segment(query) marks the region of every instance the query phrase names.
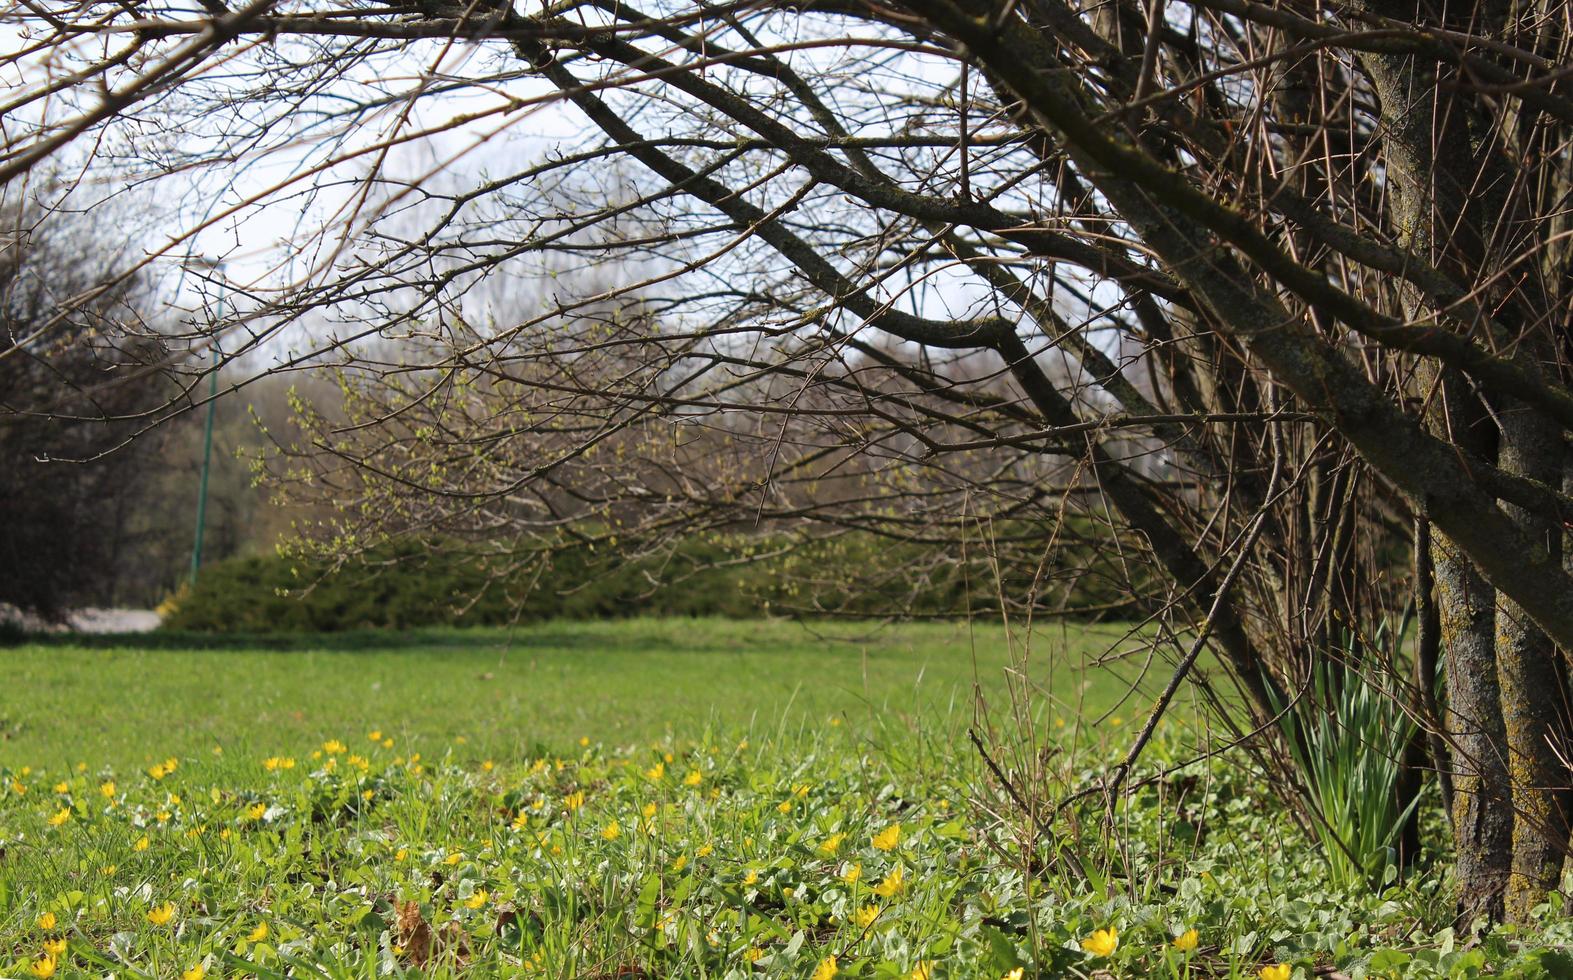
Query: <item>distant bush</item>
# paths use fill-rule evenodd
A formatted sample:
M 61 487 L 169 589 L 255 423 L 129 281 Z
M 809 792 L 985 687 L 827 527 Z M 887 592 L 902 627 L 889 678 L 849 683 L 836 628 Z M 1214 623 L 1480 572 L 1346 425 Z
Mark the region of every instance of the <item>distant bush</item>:
M 882 616 L 896 613 L 928 617 L 981 613 L 998 606 L 1000 594 L 1016 597 L 1034 591 L 1029 580 L 996 583 L 983 570 L 935 560 L 932 548 L 892 543 L 868 536 L 848 536 L 794 547 L 766 538 L 693 540 L 662 556 L 631 559 L 571 550 L 552 555 L 544 567 L 501 575 L 495 561 L 408 542 L 362 559 L 332 574 L 300 561 L 271 556 L 229 560 L 204 568 L 198 582 L 160 606 L 167 629 L 218 632 L 310 632 L 457 625 L 500 625 L 557 618 L 596 619 L 648 616 L 751 618 L 767 614 Z M 1130 615 L 1146 607 L 1119 576 L 1061 561 L 1058 573 L 1037 588 L 1040 606 L 1071 615 Z

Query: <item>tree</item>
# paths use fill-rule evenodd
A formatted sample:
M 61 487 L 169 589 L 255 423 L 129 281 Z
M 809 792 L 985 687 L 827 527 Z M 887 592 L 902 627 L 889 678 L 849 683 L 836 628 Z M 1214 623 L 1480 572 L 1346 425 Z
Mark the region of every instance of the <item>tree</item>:
M 1431 767 L 1448 774 L 1463 914 L 1522 917 L 1558 879 L 1568 844 L 1566 650 L 1573 648 L 1573 548 L 1566 547 L 1573 393 L 1567 382 L 1569 124 L 1564 7 L 1487 4 L 1459 10 L 1400 0 L 1326 6 L 1246 0 L 1003 0 L 706 4 L 388 2 L 365 8 L 273 0 L 81 7 L 45 0 L 20 12 L 0 182 L 93 143 L 89 169 L 215 190 L 225 216 L 315 205 L 316 238 L 291 240 L 298 275 L 258 279 L 244 310 L 188 339 L 242 357 L 306 324 L 340 367 L 359 422 L 313 427 L 295 473 L 329 486 L 345 509 L 325 543 L 342 555 L 384 530 L 443 532 L 511 556 L 537 545 L 651 549 L 698 528 L 813 526 L 954 546 L 949 554 L 1048 572 L 1066 513 L 1102 525 L 1106 549 L 1162 578 L 1175 625 L 1204 635 L 1263 724 L 1347 636 L 1370 637 L 1412 599 L 1423 627 L 1407 701 L 1430 728 Z M 479 302 L 496 284 L 547 273 L 559 283 L 537 308 Z M 550 150 L 507 134 L 547 116 L 563 135 Z M 142 157 L 138 141 L 162 125 L 180 152 Z M 210 194 L 191 192 L 203 207 L 172 252 L 214 221 Z M 236 183 L 253 161 L 272 162 L 266 181 Z M 1398 642 L 1370 651 L 1394 665 Z
M 154 369 L 164 353 L 156 340 L 146 336 L 139 305 L 145 298 L 137 282 L 120 278 L 119 258 L 85 221 L 41 206 L 19 203 L 7 210 L 0 245 L 0 527 L 0 603 L 48 618 L 59 618 L 72 606 L 108 597 L 117 574 L 119 543 L 126 525 L 125 508 L 154 469 L 156 446 L 151 438 L 120 454 L 110 452 L 126 440 L 133 426 L 122 418 L 160 405 L 166 400 Z M 120 328 L 129 322 L 138 327 L 129 337 Z M 110 289 L 100 288 L 104 278 L 117 283 Z

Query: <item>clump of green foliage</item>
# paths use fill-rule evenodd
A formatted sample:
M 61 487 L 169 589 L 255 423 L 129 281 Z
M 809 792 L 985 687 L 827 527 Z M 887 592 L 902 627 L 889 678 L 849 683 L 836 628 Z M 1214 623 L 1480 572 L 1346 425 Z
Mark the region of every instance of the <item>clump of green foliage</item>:
M 1397 874 L 1401 861 L 1396 844 L 1420 799 L 1417 795 L 1404 804 L 1399 782 L 1404 778 L 1404 753 L 1417 734 L 1417 724 L 1396 697 L 1363 671 L 1376 669 L 1361 657 L 1362 646 L 1350 639 L 1339 656 L 1325 658 L 1314 665 L 1304 691 L 1291 704 L 1280 706 L 1279 728 L 1306 792 L 1309 826 L 1319 842 L 1332 878 L 1344 887 L 1381 887 Z

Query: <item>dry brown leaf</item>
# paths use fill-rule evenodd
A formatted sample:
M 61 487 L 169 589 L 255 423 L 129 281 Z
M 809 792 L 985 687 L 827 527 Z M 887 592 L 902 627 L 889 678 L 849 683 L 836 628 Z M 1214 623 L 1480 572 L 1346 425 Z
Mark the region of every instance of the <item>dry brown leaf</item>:
M 396 930 L 398 943 L 403 949 L 403 957 L 415 967 L 423 967 L 431 958 L 433 951 L 433 931 L 421 913 L 419 904 L 413 901 L 398 901 L 396 905 Z

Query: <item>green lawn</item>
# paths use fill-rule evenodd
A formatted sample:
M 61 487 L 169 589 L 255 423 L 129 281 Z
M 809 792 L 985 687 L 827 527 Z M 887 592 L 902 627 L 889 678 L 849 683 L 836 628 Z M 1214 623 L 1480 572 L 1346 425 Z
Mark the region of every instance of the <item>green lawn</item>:
M 125 765 L 208 751 L 214 746 L 273 754 L 381 728 L 402 740 L 455 746 L 460 757 L 518 757 L 566 748 L 583 736 L 618 745 L 668 736 L 697 737 L 706 730 L 779 733 L 818 729 L 836 717 L 866 732 L 871 718 L 883 729 L 966 722 L 971 716 L 974 681 L 993 706 L 1005 707 L 1005 667 L 1023 656 L 1039 710 L 1070 719 L 1112 708 L 1131 720 L 1138 708 L 1116 706 L 1135 668 L 1087 669 L 1088 661 L 1121 649 L 1124 627 L 1045 627 L 1011 650 L 1001 626 L 837 624 L 695 620 L 633 620 L 550 624 L 499 630 L 329 635 L 293 639 L 171 636 L 101 640 L 90 647 L 57 644 L 25 646 L 5 652 L 7 683 L 0 688 L 0 763 Z
M 1340 883 L 1247 754 L 1194 756 L 1215 749 L 1188 691 L 1129 780 L 1133 792 L 1107 810 L 1098 789 L 1165 675 L 1114 627 L 1049 626 L 1008 643 L 1001 627 L 641 621 L 544 625 L 507 631 L 266 638 L 168 636 L 37 643 L 6 651 L 6 683 L 0 687 L 0 977 L 255 978 L 479 977 L 956 980 L 1049 977 L 1253 978 L 1559 976 L 1560 919 L 1538 934 L 1454 935 L 1445 862 L 1424 862 L 1399 886 Z M 975 725 L 1012 787 L 1005 789 L 966 735 Z

